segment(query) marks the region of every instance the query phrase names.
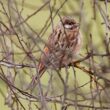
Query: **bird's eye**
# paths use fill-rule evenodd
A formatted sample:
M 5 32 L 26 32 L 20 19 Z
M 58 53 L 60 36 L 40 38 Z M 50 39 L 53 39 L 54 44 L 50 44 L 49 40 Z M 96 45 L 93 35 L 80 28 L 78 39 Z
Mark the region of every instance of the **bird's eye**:
M 68 25 L 74 25 L 74 23 L 73 22 L 69 22 Z

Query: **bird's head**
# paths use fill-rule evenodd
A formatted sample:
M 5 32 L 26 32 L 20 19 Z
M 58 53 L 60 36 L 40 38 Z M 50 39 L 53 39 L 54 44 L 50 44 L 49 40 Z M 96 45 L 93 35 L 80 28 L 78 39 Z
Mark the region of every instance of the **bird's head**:
M 65 28 L 63 29 L 69 30 L 73 30 L 71 31 L 75 30 L 78 30 L 79 28 L 79 23 L 76 22 L 73 18 L 69 17 L 63 17 L 60 21 L 60 25 L 61 25 Z

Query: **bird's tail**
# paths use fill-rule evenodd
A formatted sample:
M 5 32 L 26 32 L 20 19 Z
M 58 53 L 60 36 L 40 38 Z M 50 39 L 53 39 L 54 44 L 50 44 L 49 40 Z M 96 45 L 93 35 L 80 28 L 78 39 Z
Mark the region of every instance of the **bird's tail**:
M 38 68 L 38 74 L 35 79 L 38 80 L 38 78 L 42 78 L 41 77 L 44 73 L 46 69 L 45 65 L 41 63 L 39 63 Z
M 26 89 L 27 90 L 31 89 L 31 90 L 39 83 L 40 79 L 44 73 L 46 69 L 45 65 L 41 63 L 39 63 L 38 66 L 38 71 L 36 75 L 34 76 L 33 76 L 32 80 Z

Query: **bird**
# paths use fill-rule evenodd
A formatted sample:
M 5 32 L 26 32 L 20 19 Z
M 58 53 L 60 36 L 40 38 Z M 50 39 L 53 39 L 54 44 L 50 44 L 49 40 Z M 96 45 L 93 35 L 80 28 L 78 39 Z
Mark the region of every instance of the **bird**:
M 75 60 L 77 55 L 78 55 L 82 46 L 82 35 L 80 31 L 80 25 L 74 18 L 66 16 L 65 16 L 61 18 L 59 22 L 53 30 L 48 39 L 48 40 L 45 45 L 39 61 L 39 63 L 37 67 L 38 73 L 34 78 L 34 80 L 37 80 L 45 73 L 46 69 L 50 68 L 53 69 L 61 69 L 63 67 L 67 66 Z

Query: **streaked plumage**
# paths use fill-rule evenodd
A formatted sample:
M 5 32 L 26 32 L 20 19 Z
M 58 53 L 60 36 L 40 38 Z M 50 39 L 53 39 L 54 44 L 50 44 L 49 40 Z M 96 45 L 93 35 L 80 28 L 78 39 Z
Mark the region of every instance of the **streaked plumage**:
M 46 42 L 47 46 L 46 44 L 44 48 L 44 53 L 42 53 L 39 63 L 38 68 L 39 76 L 41 77 L 43 73 L 44 73 L 47 68 L 53 68 L 51 69 L 60 68 L 66 66 L 71 63 L 71 62 L 75 60 L 75 56 L 78 54 L 81 47 L 82 41 L 82 37 L 79 31 L 79 24 L 73 19 L 69 17 L 63 17 L 65 18 L 61 19 L 59 23 L 56 27 L 52 33 L 49 37 L 47 44 Z M 37 77 L 36 78 L 37 80 Z

